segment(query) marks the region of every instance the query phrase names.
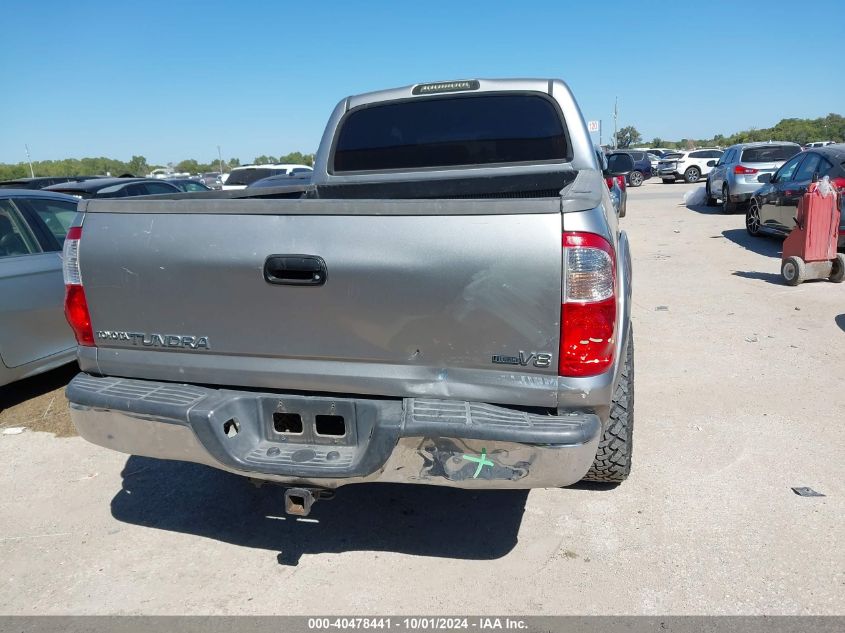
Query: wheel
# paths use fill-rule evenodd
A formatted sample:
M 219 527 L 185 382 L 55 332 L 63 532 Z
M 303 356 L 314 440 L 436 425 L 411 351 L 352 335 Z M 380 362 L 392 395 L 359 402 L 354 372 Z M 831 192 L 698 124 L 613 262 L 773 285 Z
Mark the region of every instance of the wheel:
M 781 272 L 788 286 L 796 286 L 802 283 L 806 278 L 806 271 L 804 262 L 800 257 L 792 256 L 783 262 Z
M 730 195 L 729 190 L 727 184 L 724 184 L 722 190 L 722 212 L 726 214 L 730 214 L 735 212 L 736 208 L 736 204 L 730 201 Z
M 705 202 L 706 206 L 711 207 L 716 206 L 717 202 L 717 199 L 711 195 L 710 181 L 708 180 L 705 187 L 706 193 L 706 197 Z
M 845 278 L 845 254 L 841 253 L 837 253 L 836 257 L 833 261 L 831 272 L 829 276 L 829 281 L 836 283 L 841 283 Z
M 753 198 L 746 213 L 746 218 L 745 222 L 747 231 L 749 235 L 756 237 L 761 236 L 760 227 L 759 207 L 756 200 Z
M 626 350 L 626 358 L 621 370 L 621 374 L 613 396 L 609 418 L 599 443 L 598 451 L 592 466 L 583 479 L 590 481 L 609 482 L 622 482 L 630 475 L 633 443 L 634 403 L 634 355 L 633 334 L 630 330 Z
M 675 182 L 675 180 L 673 179 L 662 178 L 662 182 L 665 184 L 671 184 Z
M 701 176 L 701 172 L 699 168 L 694 166 L 690 166 L 684 173 L 684 180 L 688 183 L 695 183 L 699 181 Z
M 629 183 L 632 187 L 637 187 L 641 186 L 644 180 L 644 176 L 643 176 L 642 172 L 635 170 L 630 173 L 628 177 Z

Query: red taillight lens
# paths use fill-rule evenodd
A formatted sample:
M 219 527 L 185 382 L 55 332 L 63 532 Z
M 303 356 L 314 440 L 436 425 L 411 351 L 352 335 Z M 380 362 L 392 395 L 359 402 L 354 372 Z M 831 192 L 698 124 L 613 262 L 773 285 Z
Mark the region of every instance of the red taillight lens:
M 613 250 L 609 242 L 600 236 L 592 233 L 566 232 L 563 236 L 563 291 L 561 315 L 561 333 L 559 359 L 559 374 L 563 376 L 580 377 L 597 375 L 607 370 L 613 364 L 615 347 L 616 302 L 616 275 Z
M 620 188 L 624 191 L 626 188 L 626 181 L 625 176 L 617 176 L 615 177 Z
M 838 178 L 833 178 L 831 182 L 841 191 L 845 191 L 845 177 L 836 177 Z
M 74 332 L 78 344 L 82 346 L 95 346 L 87 303 L 82 285 L 67 285 L 65 299 L 65 313 L 67 320 Z
M 736 165 L 734 169 L 734 173 L 738 175 L 750 175 L 758 173 L 758 170 L 753 168 L 749 168 L 742 165 Z
M 66 318 L 74 333 L 78 344 L 84 346 L 91 346 L 95 345 L 89 312 L 82 282 L 79 264 L 79 248 L 82 231 L 81 227 L 73 227 L 68 231 L 65 241 L 63 251 L 63 273 L 66 291 L 65 296 L 65 312 Z

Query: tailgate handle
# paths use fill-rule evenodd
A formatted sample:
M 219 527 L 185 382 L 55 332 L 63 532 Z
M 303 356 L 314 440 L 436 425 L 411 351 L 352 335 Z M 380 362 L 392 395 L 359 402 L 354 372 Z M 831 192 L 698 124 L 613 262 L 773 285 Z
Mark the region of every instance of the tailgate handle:
M 327 280 L 327 271 L 325 262 L 321 257 L 308 255 L 271 255 L 266 259 L 264 267 L 264 278 L 268 283 L 280 285 L 313 286 L 322 286 Z

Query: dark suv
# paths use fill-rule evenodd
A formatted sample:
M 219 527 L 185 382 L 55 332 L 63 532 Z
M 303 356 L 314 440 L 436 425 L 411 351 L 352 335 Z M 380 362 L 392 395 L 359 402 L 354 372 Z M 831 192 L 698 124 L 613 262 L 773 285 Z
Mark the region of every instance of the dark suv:
M 623 153 L 629 155 L 634 162 L 634 168 L 627 174 L 627 181 L 630 186 L 635 187 L 641 186 L 644 181 L 651 178 L 653 174 L 651 163 L 645 151 L 629 150 L 614 150 L 607 155 L 610 156 L 616 154 Z

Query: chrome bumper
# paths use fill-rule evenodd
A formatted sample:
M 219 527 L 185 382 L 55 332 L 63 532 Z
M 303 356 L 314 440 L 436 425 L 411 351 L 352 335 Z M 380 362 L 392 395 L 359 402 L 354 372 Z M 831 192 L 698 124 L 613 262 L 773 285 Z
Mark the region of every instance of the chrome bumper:
M 241 475 L 295 485 L 334 488 L 347 484 L 370 482 L 417 483 L 466 488 L 526 488 L 567 486 L 580 480 L 592 465 L 601 433 L 601 422 L 595 414 L 578 412 L 561 416 L 541 416 L 487 404 L 439 400 L 407 399 L 372 400 L 231 391 L 168 383 L 112 378 L 99 378 L 80 373 L 67 387 L 71 418 L 81 436 L 92 443 L 125 453 L 200 463 Z M 320 436 L 309 427 L 320 410 L 344 414 L 347 426 L 343 437 Z M 274 432 L 273 412 L 302 412 L 303 433 L 291 435 Z M 226 424 L 236 419 L 238 432 L 229 436 Z

